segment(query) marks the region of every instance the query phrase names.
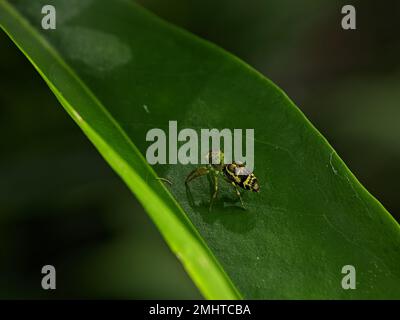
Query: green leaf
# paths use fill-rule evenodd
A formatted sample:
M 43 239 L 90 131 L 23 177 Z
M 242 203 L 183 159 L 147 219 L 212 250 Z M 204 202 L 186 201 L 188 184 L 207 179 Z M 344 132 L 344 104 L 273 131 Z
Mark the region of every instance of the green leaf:
M 57 30 L 41 29 L 41 8 L 48 1 L 34 0 L 0 1 L 0 24 L 41 75 L 63 106 L 111 166 L 121 177 L 140 201 L 168 243 L 206 298 L 234 299 L 239 298 L 400 298 L 400 237 L 399 226 L 382 205 L 364 189 L 325 140 L 283 92 L 272 83 L 240 60 L 211 44 L 166 23 L 127 0 L 65 0 L 51 1 L 57 10 Z M 228 185 L 221 185 L 221 192 L 212 212 L 208 212 L 209 194 L 207 178 L 194 180 L 190 189 L 195 203 L 189 201 L 184 182 L 186 176 L 195 166 L 169 165 L 149 166 L 144 156 L 147 148 L 146 133 L 152 128 L 168 129 L 168 120 L 177 120 L 179 128 L 255 128 L 255 171 L 261 186 L 261 192 L 243 194 L 247 209 L 241 209 Z M 343 290 L 341 284 L 344 275 L 341 271 L 344 265 L 354 265 L 357 273 L 357 290 Z M 159 180 L 157 176 L 172 180 L 172 187 Z

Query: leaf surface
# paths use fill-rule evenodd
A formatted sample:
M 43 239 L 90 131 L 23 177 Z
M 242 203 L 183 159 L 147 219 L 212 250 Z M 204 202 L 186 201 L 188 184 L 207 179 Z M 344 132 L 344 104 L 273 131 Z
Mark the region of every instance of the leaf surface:
M 399 226 L 382 205 L 365 190 L 326 141 L 285 94 L 269 80 L 235 57 L 215 46 L 161 20 L 130 1 L 80 0 L 51 1 L 57 10 L 57 30 L 42 30 L 41 25 L 41 8 L 47 1 L 35 0 L 0 1 L 0 25 L 36 68 L 63 106 L 139 200 L 205 297 L 225 299 L 250 298 L 258 299 L 347 298 L 400 298 L 400 237 Z M 196 166 L 177 164 L 150 166 L 145 159 L 146 150 L 150 143 L 146 141 L 146 133 L 153 128 L 160 128 L 168 132 L 168 123 L 172 120 L 177 121 L 179 129 L 192 128 L 198 131 L 202 128 L 253 128 L 255 132 L 255 173 L 261 185 L 261 193 L 242 192 L 246 208 L 242 210 L 230 185 L 221 183 L 219 196 L 211 213 L 207 210 L 210 196 L 208 181 L 205 177 L 194 180 L 190 187 L 191 201 L 184 183 L 186 176 Z M 341 283 L 344 276 L 341 272 L 344 265 L 353 265 L 357 272 L 357 290 L 343 290 Z M 165 184 L 156 177 L 169 178 L 173 185 Z

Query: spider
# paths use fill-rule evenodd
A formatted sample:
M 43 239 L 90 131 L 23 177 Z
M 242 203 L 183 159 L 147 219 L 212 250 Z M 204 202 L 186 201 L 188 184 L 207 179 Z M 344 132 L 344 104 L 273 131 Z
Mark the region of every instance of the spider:
M 212 194 L 210 202 L 209 211 L 211 211 L 213 203 L 217 196 L 218 190 L 218 179 L 221 174 L 225 180 L 235 188 L 236 193 L 240 200 L 242 206 L 245 210 L 245 207 L 240 192 L 239 187 L 243 189 L 255 192 L 259 192 L 260 188 L 259 184 L 255 175 L 246 169 L 244 164 L 235 162 L 228 164 L 224 164 L 224 153 L 221 151 L 210 151 L 206 156 L 208 163 L 206 166 L 199 167 L 190 172 L 185 181 L 187 187 L 188 183 L 194 179 L 204 175 L 209 175 L 211 182 Z

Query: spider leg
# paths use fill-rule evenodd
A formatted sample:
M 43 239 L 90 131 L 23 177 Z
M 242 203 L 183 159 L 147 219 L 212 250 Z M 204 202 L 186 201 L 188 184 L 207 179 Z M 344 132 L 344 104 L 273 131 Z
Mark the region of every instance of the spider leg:
M 185 178 L 185 182 L 186 186 L 190 181 L 204 175 L 205 175 L 209 173 L 209 169 L 206 167 L 199 167 L 190 172 L 186 179 Z
M 169 180 L 165 178 L 159 177 L 156 178 L 156 179 L 167 183 L 171 185 L 172 185 L 172 182 Z
M 185 178 L 186 192 L 190 203 L 194 205 L 193 198 L 189 189 L 189 182 L 199 177 L 206 175 L 208 179 L 210 184 L 210 188 L 214 193 L 211 198 L 209 210 L 211 211 L 213 200 L 216 196 L 216 191 L 217 193 L 218 188 L 215 175 L 208 167 L 204 166 L 203 167 L 199 167 L 190 172 L 186 179 Z
M 233 182 L 231 183 L 235 189 L 236 193 L 240 200 L 241 204 L 244 209 L 246 209 L 241 196 L 238 186 Z
M 213 184 L 212 195 L 210 201 L 209 211 L 211 212 L 213 203 L 217 196 L 218 192 L 218 176 L 215 174 L 212 175 Z
M 188 200 L 191 207 L 194 207 L 195 205 L 195 204 L 192 193 L 191 192 L 189 187 L 188 186 L 187 184 L 186 186 L 186 195 Z
M 208 173 L 207 178 L 209 185 L 210 190 L 213 190 L 214 186 L 213 183 L 214 185 L 213 175 L 210 171 L 209 174 Z

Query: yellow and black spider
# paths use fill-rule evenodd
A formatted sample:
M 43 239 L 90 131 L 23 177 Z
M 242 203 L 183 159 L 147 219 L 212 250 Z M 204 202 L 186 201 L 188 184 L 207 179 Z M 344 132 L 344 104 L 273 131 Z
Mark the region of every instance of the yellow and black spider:
M 224 164 L 224 153 L 221 151 L 210 151 L 207 155 L 208 164 L 205 166 L 199 167 L 190 172 L 185 181 L 186 186 L 187 184 L 194 179 L 204 175 L 209 175 L 212 183 L 212 193 L 209 210 L 211 211 L 213 203 L 217 196 L 218 190 L 218 180 L 220 173 L 225 180 L 235 188 L 236 193 L 244 209 L 245 207 L 238 187 L 255 192 L 259 192 L 260 188 L 256 176 L 251 172 L 246 169 L 244 164 L 233 162 L 229 164 Z

